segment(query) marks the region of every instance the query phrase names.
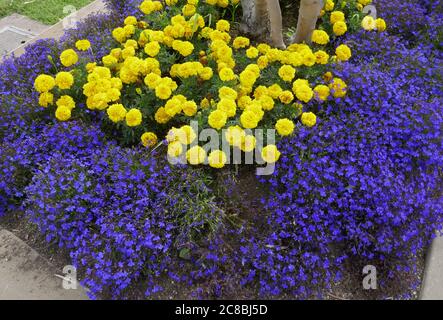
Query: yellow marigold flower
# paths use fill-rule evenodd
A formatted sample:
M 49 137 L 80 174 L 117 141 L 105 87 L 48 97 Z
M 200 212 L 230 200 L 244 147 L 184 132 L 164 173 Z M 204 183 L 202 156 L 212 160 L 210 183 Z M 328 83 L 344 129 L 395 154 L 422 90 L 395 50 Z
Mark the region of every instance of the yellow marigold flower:
M 329 60 L 329 56 L 326 52 L 322 50 L 319 50 L 314 53 L 314 54 L 316 58 L 316 62 L 317 64 L 321 64 L 323 65 L 327 64 Z
M 213 128 L 219 130 L 225 125 L 227 120 L 227 116 L 226 113 L 220 110 L 215 110 L 211 112 L 208 117 L 208 124 Z
M 345 14 L 341 11 L 333 11 L 331 14 L 330 19 L 330 23 L 333 24 L 334 24 L 339 21 L 345 22 Z
M 286 104 L 290 104 L 294 99 L 294 96 L 291 91 L 285 90 L 279 95 L 279 99 L 282 103 Z
M 186 116 L 190 116 L 190 117 L 195 115 L 197 111 L 197 104 L 193 101 L 186 101 L 183 105 L 183 112 L 184 112 Z
M 61 63 L 66 67 L 69 67 L 77 63 L 78 61 L 78 56 L 76 52 L 72 49 L 67 49 L 61 53 L 60 58 Z
M 263 96 L 265 96 L 269 95 L 268 92 L 268 88 L 266 86 L 262 85 L 261 85 L 257 87 L 256 88 L 254 91 L 254 97 L 258 99 L 259 98 Z
M 145 53 L 149 55 L 150 57 L 154 57 L 157 56 L 160 50 L 160 46 L 158 42 L 156 41 L 149 42 L 151 43 L 146 44 L 144 49 Z
M 347 86 L 345 82 L 342 79 L 338 78 L 333 78 L 332 82 L 329 85 L 329 87 L 332 92 L 334 97 L 339 98 L 343 97 L 346 95 L 347 91 Z
M 206 81 L 211 79 L 213 75 L 213 71 L 212 68 L 208 67 L 205 67 L 198 71 L 198 74 L 201 79 Z
M 224 99 L 220 99 L 219 103 L 217 105 L 217 109 L 222 111 L 225 112 L 226 116 L 229 117 L 234 117 L 236 113 L 236 104 L 235 100 L 234 100 L 223 98 Z
M 246 50 L 246 56 L 250 59 L 254 59 L 258 57 L 259 53 L 258 49 L 254 47 L 251 47 Z
M 224 167 L 227 161 L 227 157 L 225 153 L 221 150 L 215 150 L 211 152 L 208 157 L 208 162 L 210 166 L 214 168 L 219 169 Z
M 67 95 L 63 95 L 56 101 L 56 105 L 59 107 L 63 106 L 71 110 L 74 108 L 75 108 L 75 102 L 71 96 Z
M 113 104 L 107 109 L 107 113 L 110 120 L 115 123 L 125 120 L 127 111 L 126 110 L 122 104 Z
M 133 25 L 127 25 L 123 27 L 123 31 L 126 37 L 128 37 L 132 36 L 135 32 L 135 26 Z
M 188 125 L 184 125 L 177 131 L 178 135 L 178 139 L 182 144 L 187 145 L 191 144 L 197 137 L 196 133 L 195 132 L 192 127 Z
M 279 77 L 283 80 L 287 82 L 291 82 L 294 79 L 296 70 L 292 66 L 288 65 L 284 65 L 279 69 L 278 73 Z
M 122 55 L 123 59 L 125 59 L 126 61 L 127 58 L 135 56 L 135 48 L 131 46 L 130 47 L 124 48 L 122 51 Z
M 89 41 L 85 39 L 86 40 L 80 40 L 76 41 L 75 45 L 78 50 L 83 51 L 87 51 L 91 46 L 90 42 Z
M 338 46 L 335 51 L 337 58 L 341 61 L 346 61 L 350 59 L 352 55 L 351 50 L 347 45 L 341 44 L 343 45 Z
M 178 40 L 174 40 L 172 44 L 173 49 L 177 51 L 183 56 L 185 57 L 191 55 L 194 49 L 194 48 L 193 44 L 191 42 Z
M 248 87 L 252 87 L 256 81 L 258 77 L 252 70 L 245 70 L 240 73 L 240 82 L 243 86 Z
M 236 49 L 245 48 L 249 46 L 250 45 L 250 41 L 249 39 L 245 37 L 239 36 L 240 37 L 236 37 L 233 42 L 233 47 Z
M 261 54 L 266 54 L 271 48 L 268 44 L 264 43 L 260 43 L 262 44 L 258 44 L 257 48 Z
M 169 144 L 168 143 L 168 148 L 167 153 L 170 158 L 174 158 L 178 157 L 182 154 L 183 150 L 183 148 L 182 144 L 178 141 L 174 141 Z
M 166 139 L 168 143 L 170 143 L 174 141 L 178 141 L 178 135 L 179 129 L 172 127 L 168 132 L 166 136 Z
M 260 101 L 256 99 L 252 100 L 250 104 L 246 106 L 245 111 L 252 111 L 254 114 L 257 120 L 257 122 L 261 120 L 263 118 L 264 114 L 263 107 L 261 101 Z
M 171 88 L 167 85 L 163 84 L 160 84 L 156 86 L 155 91 L 156 96 L 160 99 L 165 100 L 169 99 L 170 95 L 171 97 L 172 92 Z
M 313 127 L 316 123 L 316 116 L 314 113 L 310 112 L 304 112 L 306 113 L 302 113 L 301 120 L 302 124 L 308 127 Z
M 313 96 L 313 92 L 311 88 L 310 87 L 305 85 L 301 85 L 296 88 L 295 92 L 297 99 L 306 103 L 310 101 L 311 100 Z
M 137 23 L 137 18 L 133 16 L 129 16 L 125 18 L 124 23 L 126 25 L 136 25 Z
M 327 0 L 325 4 L 325 11 L 332 11 L 334 9 L 335 3 L 331 0 Z
M 112 31 L 112 35 L 115 40 L 121 43 L 123 43 L 126 39 L 127 37 L 124 29 L 120 27 L 118 27 Z
M 134 127 L 140 125 L 142 122 L 142 114 L 139 109 L 133 108 L 129 110 L 126 115 L 126 124 L 130 127 Z
M 225 132 L 225 137 L 228 142 L 231 146 L 235 146 L 240 147 L 242 141 L 245 136 L 246 135 L 244 131 L 240 126 L 236 125 L 237 126 L 230 126 Z
M 179 99 L 177 97 L 173 97 L 173 98 L 167 101 L 165 106 L 164 109 L 166 113 L 169 117 L 174 117 L 174 116 L 182 111 L 182 106 L 183 102 Z
M 227 20 L 221 19 L 217 21 L 216 26 L 216 30 L 223 32 L 229 32 L 230 30 L 230 24 Z
M 156 112 L 154 117 L 155 117 L 156 122 L 160 124 L 164 124 L 168 122 L 171 118 L 166 112 L 164 107 L 160 107 Z
M 256 138 L 252 135 L 247 135 L 243 137 L 242 142 L 240 146 L 240 149 L 244 152 L 251 152 L 255 149 L 256 145 Z
M 238 99 L 237 104 L 240 109 L 245 109 L 247 105 L 249 105 L 252 101 L 251 97 L 250 97 L 246 95 L 242 96 Z
M 367 16 L 365 16 L 362 21 L 361 24 L 364 30 L 370 31 L 376 29 L 376 23 L 373 17 L 369 15 Z
M 182 9 L 182 12 L 185 17 L 189 17 L 195 14 L 196 12 L 196 6 L 188 3 L 189 4 L 184 5 Z
M 314 30 L 313 34 L 312 35 L 312 41 L 315 43 L 322 45 L 326 45 L 329 41 L 329 36 L 325 31 L 321 30 Z
M 275 83 L 267 88 L 267 92 L 269 96 L 270 96 L 274 99 L 278 99 L 278 98 L 283 91 L 279 84 Z
M 107 55 L 103 57 L 102 58 L 103 65 L 107 67 L 112 66 L 118 63 L 118 59 L 111 55 Z
M 198 165 L 204 163 L 204 162 L 206 159 L 206 152 L 202 147 L 198 146 L 192 146 L 186 153 L 186 158 L 189 164 L 194 165 Z
M 333 76 L 331 72 L 327 71 L 329 72 L 326 72 L 322 77 L 326 82 L 330 82 L 328 81 L 332 80 Z
M 266 145 L 262 150 L 261 155 L 264 161 L 268 163 L 274 163 L 278 161 L 281 155 L 281 153 L 280 153 L 275 145 Z
M 71 109 L 67 107 L 62 105 L 62 106 L 57 107 L 55 114 L 56 118 L 60 121 L 66 121 L 70 119 L 71 117 Z
M 152 132 L 145 132 L 141 137 L 141 141 L 143 146 L 146 147 L 153 147 L 158 142 L 158 138 L 156 134 Z
M 294 81 L 293 85 L 293 89 L 297 86 L 301 85 L 305 85 L 310 86 L 309 82 L 307 81 L 309 80 L 303 79 L 298 79 Z
M 275 104 L 274 100 L 268 95 L 262 95 L 258 100 L 260 103 L 263 109 L 264 110 L 269 111 L 273 109 Z
M 200 103 L 200 107 L 203 109 L 205 109 L 209 107 L 210 105 L 210 103 L 208 99 L 207 98 L 203 98 Z
M 55 87 L 56 83 L 55 79 L 51 76 L 43 74 L 37 77 L 34 82 L 34 87 L 36 90 L 37 91 L 41 93 L 50 91 L 51 90 Z
M 326 101 L 330 94 L 330 90 L 328 86 L 324 85 L 318 85 L 314 88 L 314 92 L 317 98 L 322 101 Z
M 342 21 L 337 21 L 333 26 L 333 31 L 335 35 L 340 36 L 346 33 L 347 31 L 347 27 L 346 23 Z
M 221 80 L 225 82 L 235 80 L 236 78 L 235 74 L 232 69 L 225 67 L 219 71 L 219 76 Z
M 112 88 L 114 88 L 118 90 L 121 90 L 123 86 L 121 79 L 117 78 L 111 78 L 110 80 Z
M 311 88 L 307 85 L 305 84 L 301 84 L 299 85 L 294 85 L 293 87 L 293 91 L 295 94 L 298 100 L 302 101 L 306 103 L 310 101 L 311 100 L 313 96 L 313 92 Z
M 147 0 L 142 2 L 139 8 L 144 14 L 148 15 L 156 11 L 158 11 L 162 10 L 163 6 L 162 5 L 159 1 L 153 1 Z
M 149 89 L 154 90 L 160 82 L 161 78 L 160 76 L 154 73 L 150 73 L 145 77 L 144 82 L 149 88 Z
M 229 4 L 229 0 L 217 0 L 217 5 L 222 8 L 226 8 Z
M 89 73 L 93 72 L 94 69 L 97 65 L 97 63 L 95 62 L 92 63 L 92 62 L 88 63 L 87 62 L 85 69 L 86 67 L 87 72 Z
M 48 92 L 44 92 L 40 94 L 39 99 L 39 105 L 43 107 L 47 107 L 48 105 L 52 105 L 54 97 L 52 93 Z
M 377 31 L 382 32 L 386 30 L 387 26 L 385 20 L 381 18 L 379 18 L 375 20 L 375 23 Z
M 222 99 L 236 100 L 238 95 L 236 90 L 233 89 L 229 87 L 223 86 L 218 90 L 219 98 Z
M 279 119 L 276 124 L 275 127 L 279 135 L 283 136 L 287 136 L 292 134 L 294 130 L 295 126 L 295 124 L 290 120 L 286 118 L 282 118 L 284 119 Z
M 240 118 L 241 125 L 245 128 L 249 129 L 253 129 L 257 127 L 259 120 L 254 112 L 252 111 L 245 110 L 241 115 Z
M 358 4 L 359 3 L 364 6 L 368 5 L 368 4 L 372 3 L 372 0 L 358 0 Z
M 64 89 L 70 89 L 74 82 L 74 78 L 71 73 L 67 72 L 59 72 L 56 76 L 55 81 L 58 87 L 63 90 Z
M 257 64 L 261 70 L 265 69 L 269 64 L 269 61 L 267 57 L 265 56 L 260 56 L 257 60 Z

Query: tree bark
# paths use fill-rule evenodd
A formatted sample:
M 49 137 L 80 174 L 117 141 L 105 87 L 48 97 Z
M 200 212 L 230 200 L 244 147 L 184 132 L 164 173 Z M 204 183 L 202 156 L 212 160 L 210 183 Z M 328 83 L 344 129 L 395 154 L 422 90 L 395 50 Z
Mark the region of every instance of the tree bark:
M 241 2 L 243 14 L 242 22 L 240 27 L 240 31 L 243 33 L 250 34 L 256 34 L 253 31 L 257 29 L 257 20 L 256 15 L 255 0 L 242 0 Z
M 269 15 L 270 25 L 271 39 L 272 43 L 275 47 L 282 48 L 286 47 L 283 40 L 283 36 L 282 31 L 283 27 L 282 20 L 282 15 L 279 3 L 279 0 L 263 0 L 267 5 L 266 7 Z
M 240 27 L 240 32 L 257 36 L 263 35 L 266 31 L 269 24 L 270 32 L 270 37 L 272 44 L 277 47 L 285 47 L 282 34 L 282 17 L 280 7 L 278 0 L 242 0 L 241 2 L 243 13 L 242 23 Z
M 273 46 L 285 48 L 282 32 L 282 18 L 280 6 L 278 0 L 242 0 L 241 3 L 243 11 L 243 17 L 240 29 L 242 33 L 258 36 L 264 34 L 267 28 L 270 21 L 270 38 Z M 292 42 L 300 43 L 305 42 L 310 44 L 313 30 L 315 30 L 317 21 L 324 3 L 324 0 L 300 0 L 300 7 L 296 33 L 293 38 Z
M 324 4 L 323 0 L 301 0 L 299 13 L 297 25 L 296 33 L 291 42 L 300 43 L 304 42 L 310 44 L 313 31 L 315 30 L 317 21 Z

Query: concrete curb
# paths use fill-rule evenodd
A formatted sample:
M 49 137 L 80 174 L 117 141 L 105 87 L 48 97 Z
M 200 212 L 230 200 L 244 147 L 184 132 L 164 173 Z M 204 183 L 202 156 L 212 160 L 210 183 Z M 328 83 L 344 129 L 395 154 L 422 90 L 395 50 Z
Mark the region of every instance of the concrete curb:
M 14 54 L 15 56 L 19 56 L 25 52 L 25 48 L 29 45 L 37 41 L 37 40 L 49 38 L 58 39 L 62 36 L 67 29 L 72 29 L 75 25 L 66 21 L 77 21 L 77 22 L 82 20 L 91 14 L 101 12 L 107 12 L 104 1 L 102 0 L 97 0 L 75 12 L 72 13 L 54 25 L 50 26 L 36 37 L 19 47 L 15 49 L 8 54 Z
M 433 241 L 427 256 L 421 290 L 419 300 L 443 300 L 443 237 L 436 237 Z
M 86 292 L 81 286 L 77 285 L 77 289 L 64 289 L 62 277 L 65 275 L 62 270 L 58 270 L 24 242 L 9 231 L 2 229 L 0 232 L 0 300 L 88 300 Z

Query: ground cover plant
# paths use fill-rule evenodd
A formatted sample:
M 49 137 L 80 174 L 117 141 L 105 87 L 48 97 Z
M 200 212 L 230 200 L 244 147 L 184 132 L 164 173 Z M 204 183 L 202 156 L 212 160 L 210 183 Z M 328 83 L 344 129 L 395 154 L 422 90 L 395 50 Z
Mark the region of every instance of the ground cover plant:
M 442 225 L 442 156 L 441 1 L 377 1 L 373 2 L 381 18 L 371 19 L 360 10 L 371 1 L 327 1 L 311 45 L 293 45 L 284 50 L 273 49 L 259 41 L 236 34 L 238 2 L 195 1 L 108 1 L 112 14 L 93 17 L 65 35 L 61 42 L 41 41 L 29 47 L 23 56 L 6 60 L 1 66 L 0 151 L 0 216 L 19 211 L 38 226 L 47 241 L 68 250 L 93 298 L 170 297 L 171 280 L 182 290 L 177 297 L 236 298 L 277 297 L 293 298 L 324 297 L 347 271 L 346 263 L 358 261 L 365 265 L 374 264 L 383 271 L 379 299 L 391 294 L 382 289 L 391 280 L 413 272 L 415 263 Z M 269 176 L 255 176 L 254 166 L 229 166 L 221 150 L 215 155 L 203 149 L 188 147 L 195 139 L 190 121 L 195 119 L 202 128 L 229 129 L 230 146 L 250 153 L 256 145 L 246 143 L 251 129 L 276 129 L 277 135 L 271 151 L 258 150 L 258 155 L 275 164 L 275 172 Z M 165 157 L 187 154 L 189 164 L 171 165 Z M 410 298 L 408 290 L 394 293 L 397 298 Z

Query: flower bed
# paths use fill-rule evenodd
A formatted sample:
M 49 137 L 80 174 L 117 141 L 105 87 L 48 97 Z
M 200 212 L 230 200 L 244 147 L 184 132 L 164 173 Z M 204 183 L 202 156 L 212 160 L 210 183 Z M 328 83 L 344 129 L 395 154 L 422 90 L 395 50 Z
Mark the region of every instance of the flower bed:
M 442 120 L 441 37 L 438 33 L 442 13 L 435 1 L 378 1 L 374 1 L 380 15 L 387 18 L 387 31 L 381 32 L 361 29 L 385 29 L 384 21 L 365 18 L 358 8 L 369 1 L 328 1 L 311 46 L 295 45 L 281 51 L 229 33 L 233 16 L 217 7 L 222 1 L 199 5 L 196 16 L 190 3 L 180 2 L 166 9 L 148 0 L 141 7 L 147 16 L 138 11 L 139 2 L 108 1 L 114 13 L 91 19 L 65 35 L 61 42 L 41 41 L 29 47 L 22 57 L 6 60 L 1 66 L 0 172 L 5 177 L 0 184 L 0 216 L 19 210 L 36 224 L 49 241 L 67 249 L 94 297 L 134 297 L 134 288 L 140 288 L 146 296 L 159 295 L 171 279 L 198 297 L 304 297 L 321 296 L 343 275 L 345 263 L 357 257 L 366 264 L 387 266 L 385 278 L 410 271 L 412 262 L 442 226 Z M 213 128 L 221 137 L 225 127 L 231 147 L 250 153 L 256 147 L 257 156 L 276 164 L 273 175 L 257 177 L 244 165 L 238 177 L 232 172 L 223 150 L 204 150 L 189 122 L 194 119 L 201 128 Z M 247 142 L 254 129 L 273 129 L 277 130 L 276 142 L 261 145 Z M 407 14 L 390 8 L 410 7 L 420 23 L 406 29 Z M 192 166 L 170 164 L 165 156 L 185 155 Z

